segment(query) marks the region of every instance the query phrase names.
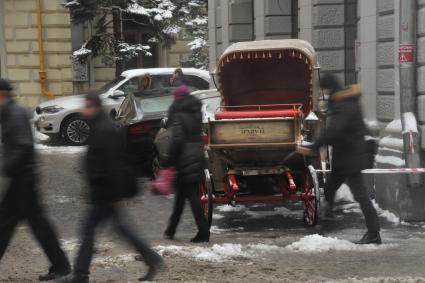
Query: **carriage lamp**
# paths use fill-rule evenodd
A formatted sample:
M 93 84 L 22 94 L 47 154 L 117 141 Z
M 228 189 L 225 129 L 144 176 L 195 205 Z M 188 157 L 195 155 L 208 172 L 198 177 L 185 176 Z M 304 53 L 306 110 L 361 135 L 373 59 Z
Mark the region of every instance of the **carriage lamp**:
M 312 141 L 314 137 L 315 133 L 316 132 L 314 132 L 317 127 L 317 123 L 319 122 L 319 118 L 317 116 L 315 112 L 311 111 L 305 119 L 305 126 L 303 130 L 304 138 L 305 141 Z

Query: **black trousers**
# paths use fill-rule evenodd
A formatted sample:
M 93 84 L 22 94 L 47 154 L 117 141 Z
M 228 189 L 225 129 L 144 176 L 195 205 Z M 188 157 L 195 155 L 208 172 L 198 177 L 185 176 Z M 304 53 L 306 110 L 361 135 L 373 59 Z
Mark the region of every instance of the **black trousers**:
M 370 233 L 374 233 L 379 232 L 380 228 L 378 216 L 370 198 L 368 190 L 365 185 L 363 177 L 361 172 L 350 175 L 339 175 L 332 172 L 325 185 L 325 199 L 332 208 L 334 204 L 335 193 L 344 182 L 349 186 L 355 200 L 359 203 L 366 222 L 367 228 Z
M 86 218 L 82 228 L 82 243 L 77 256 L 74 271 L 78 276 L 88 276 L 94 248 L 95 232 L 97 227 L 104 221 L 108 219 L 112 219 L 117 229 L 126 239 L 142 256 L 145 262 L 149 267 L 157 264 L 162 260 L 159 254 L 157 254 L 143 238 L 137 236 L 130 228 L 131 226 L 125 223 L 125 217 L 117 204 L 104 203 L 102 204 L 97 204 L 93 205 Z
M 4 254 L 10 241 L 16 227 L 21 220 L 27 220 L 32 232 L 44 251 L 51 263 L 50 271 L 55 272 L 62 272 L 70 269 L 70 264 L 65 254 L 61 248 L 56 233 L 48 220 L 44 214 L 43 210 L 39 202 L 37 193 L 35 189 L 35 178 L 30 175 L 17 177 L 12 179 L 4 198 L 0 205 L 0 261 Z
M 198 229 L 199 233 L 203 235 L 209 235 L 209 227 L 203 211 L 201 205 L 199 194 L 199 183 L 186 183 L 178 181 L 175 186 L 176 190 L 175 195 L 175 201 L 172 214 L 170 218 L 166 233 L 170 235 L 174 235 L 181 218 L 184 208 L 186 198 L 189 200 L 194 218 Z

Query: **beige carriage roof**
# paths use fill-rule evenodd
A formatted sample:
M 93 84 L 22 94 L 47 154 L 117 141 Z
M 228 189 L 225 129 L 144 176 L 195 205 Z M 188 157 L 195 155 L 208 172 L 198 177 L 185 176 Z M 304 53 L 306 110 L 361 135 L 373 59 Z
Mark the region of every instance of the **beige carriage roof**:
M 301 51 L 313 61 L 316 66 L 317 64 L 316 53 L 312 45 L 307 41 L 299 39 L 285 39 L 281 40 L 263 40 L 257 41 L 241 42 L 235 43 L 228 47 L 224 52 L 221 57 L 222 59 L 228 55 L 236 52 L 253 51 L 277 50 L 294 49 Z

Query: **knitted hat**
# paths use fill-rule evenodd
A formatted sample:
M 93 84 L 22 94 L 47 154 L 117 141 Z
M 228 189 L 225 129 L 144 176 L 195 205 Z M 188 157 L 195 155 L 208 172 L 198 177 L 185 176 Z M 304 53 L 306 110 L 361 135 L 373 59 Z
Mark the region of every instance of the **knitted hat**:
M 190 95 L 190 91 L 188 87 L 184 85 L 183 85 L 176 88 L 173 93 L 174 99 L 180 99 L 186 96 Z

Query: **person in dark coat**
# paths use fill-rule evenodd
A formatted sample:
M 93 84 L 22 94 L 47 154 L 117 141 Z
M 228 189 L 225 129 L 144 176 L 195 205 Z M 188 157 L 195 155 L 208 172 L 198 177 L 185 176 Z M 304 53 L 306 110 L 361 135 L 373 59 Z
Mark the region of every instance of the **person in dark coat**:
M 170 218 L 168 227 L 165 232 L 165 236 L 170 239 L 173 239 L 184 208 L 185 198 L 189 200 L 198 230 L 197 234 L 190 242 L 208 242 L 210 237 L 209 226 L 203 212 L 199 196 L 199 186 L 205 166 L 204 147 L 201 136 L 202 130 L 202 102 L 195 97 L 189 94 L 189 89 L 185 86 L 179 86 L 174 93 L 174 101 L 169 110 L 167 128 L 172 129 L 172 141 L 167 160 L 161 161 L 163 167 L 175 167 L 177 172 L 175 187 L 175 202 L 173 212 Z
M 88 150 L 85 163 L 89 186 L 92 206 L 83 224 L 82 237 L 82 243 L 75 262 L 73 275 L 67 278 L 61 282 L 82 283 L 88 282 L 89 269 L 93 253 L 96 228 L 105 220 L 112 219 L 118 230 L 126 239 L 140 254 L 149 268 L 147 274 L 139 281 L 151 281 L 163 262 L 161 257 L 154 251 L 146 241 L 141 238 L 137 237 L 126 222 L 126 218 L 119 204 L 120 199 L 129 196 L 128 191 L 136 192 L 133 186 L 137 186 L 134 174 L 129 174 L 126 159 L 123 140 L 114 124 L 101 109 L 101 99 L 93 93 L 86 96 L 86 106 L 81 112 L 90 125 L 91 132 L 88 144 Z
M 3 172 L 10 181 L 8 188 L 0 205 L 0 261 L 3 256 L 15 229 L 19 222 L 23 220 L 27 221 L 35 237 L 51 262 L 51 266 L 48 273 L 39 277 L 39 281 L 46 281 L 53 280 L 66 275 L 70 273 L 70 264 L 65 254 L 61 248 L 55 231 L 46 217 L 42 208 L 39 202 L 36 186 L 37 182 L 36 163 L 36 159 L 34 149 L 34 143 L 30 121 L 25 109 L 16 104 L 12 98 L 12 87 L 8 81 L 0 79 L 0 115 L 1 133 L 3 148 Z
M 330 96 L 328 105 L 327 124 L 325 129 L 313 144 L 309 148 L 299 147 L 298 152 L 305 154 L 312 154 L 312 151 L 318 151 L 322 145 L 332 145 L 332 171 L 325 184 L 325 198 L 327 203 L 324 217 L 333 218 L 334 199 L 336 192 L 343 183 L 347 183 L 356 201 L 359 202 L 361 209 L 365 218 L 368 231 L 358 243 L 359 244 L 381 243 L 380 232 L 380 227 L 377 213 L 371 201 L 361 173 L 362 170 L 370 168 L 371 153 L 365 138 L 368 132 L 367 128 L 364 122 L 360 103 L 361 89 L 359 85 L 354 85 L 343 88 L 335 77 L 331 75 L 326 75 L 321 81 L 322 88 L 329 90 Z

